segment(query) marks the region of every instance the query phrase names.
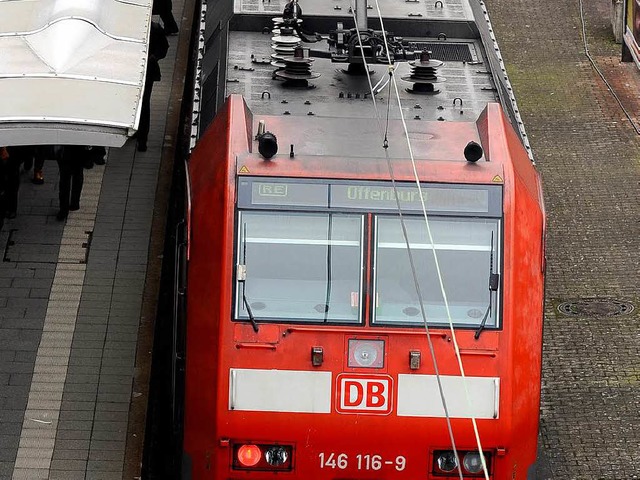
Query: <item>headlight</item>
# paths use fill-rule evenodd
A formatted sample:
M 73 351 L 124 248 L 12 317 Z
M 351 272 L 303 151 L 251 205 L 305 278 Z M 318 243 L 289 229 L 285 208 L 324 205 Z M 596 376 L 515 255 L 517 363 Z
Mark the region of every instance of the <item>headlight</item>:
M 464 469 L 471 473 L 478 473 L 482 472 L 482 463 L 480 455 L 478 452 L 469 452 L 464 455 L 463 461 L 463 465 Z
M 349 339 L 348 344 L 348 352 L 349 356 L 348 361 L 348 366 L 354 368 L 384 368 L 384 352 L 385 344 L 384 340 Z
M 432 453 L 432 471 L 434 475 L 443 475 L 448 477 L 452 474 L 458 474 L 462 473 L 463 476 L 467 477 L 479 478 L 483 476 L 483 466 L 480 452 L 476 450 L 458 450 L 456 456 L 452 450 L 434 450 Z M 493 455 L 491 451 L 483 451 L 487 471 L 491 476 L 492 468 L 492 457 Z
M 458 466 L 458 462 L 456 457 L 452 451 L 446 451 L 440 453 L 437 458 L 437 465 L 439 469 L 443 472 L 448 473 L 453 472 Z
M 264 455 L 266 460 L 268 464 L 275 467 L 280 466 L 286 463 L 289 457 L 287 450 L 283 447 L 279 446 L 275 446 L 270 448 L 266 451 Z

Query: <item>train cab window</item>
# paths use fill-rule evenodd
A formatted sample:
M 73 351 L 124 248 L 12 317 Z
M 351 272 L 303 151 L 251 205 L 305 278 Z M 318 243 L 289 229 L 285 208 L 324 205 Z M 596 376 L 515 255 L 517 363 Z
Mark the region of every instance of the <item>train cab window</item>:
M 297 213 L 262 211 L 242 211 L 239 215 L 238 227 L 236 291 L 236 319 L 250 320 L 250 316 L 259 321 L 346 323 L 360 323 L 362 317 L 361 308 L 363 215 L 316 213 Z
M 459 217 L 428 217 L 433 240 L 431 245 L 424 217 L 405 216 L 405 223 L 427 321 L 431 325 L 448 325 L 449 321 L 434 258 L 434 248 L 437 257 L 452 322 L 456 327 L 479 327 L 482 323 L 486 329 L 498 326 L 498 316 L 500 256 L 500 227 L 498 219 Z M 401 223 L 398 217 L 378 216 L 376 222 L 374 264 L 374 294 L 373 323 L 394 325 L 423 324 L 424 320 L 421 311 Z

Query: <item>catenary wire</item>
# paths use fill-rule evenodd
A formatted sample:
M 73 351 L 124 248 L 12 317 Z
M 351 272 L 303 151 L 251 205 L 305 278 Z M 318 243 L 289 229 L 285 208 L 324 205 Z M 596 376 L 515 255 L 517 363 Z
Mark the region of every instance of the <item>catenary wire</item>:
M 485 478 L 489 480 L 489 476 L 485 458 L 475 416 L 471 413 L 472 409 L 472 404 L 469 392 L 463 365 L 453 324 L 448 301 L 445 290 L 437 254 L 434 247 L 432 250 L 437 274 L 448 320 L 456 357 L 460 372 L 471 419 Z M 400 116 L 406 139 L 414 175 L 421 203 L 424 219 L 431 245 L 435 245 L 432 234 L 427 214 L 425 201 L 416 167 L 415 160 L 407 127 L 397 84 L 393 70 L 389 70 L 396 95 L 398 103 Z M 379 5 L 379 1 L 375 0 L 376 6 L 386 50 L 388 63 L 392 64 L 384 24 Z
M 429 328 L 414 260 L 404 218 L 401 207 L 392 164 L 388 150 L 388 140 L 389 112 L 391 101 L 391 95 L 387 99 L 386 126 L 382 126 L 382 117 L 378 108 L 375 89 L 382 83 L 382 79 L 373 87 L 369 67 L 364 52 L 361 34 L 355 16 L 355 7 L 351 1 L 351 8 L 365 71 L 372 97 L 379 132 L 384 138 L 383 147 L 396 202 L 397 209 L 406 246 L 413 279 L 427 336 L 427 340 L 437 382 L 439 393 L 445 416 L 450 440 L 456 461 L 461 465 L 456 445 L 452 426 L 441 377 Z M 391 81 L 393 77 L 394 67 L 389 60 L 388 69 L 389 77 L 381 89 L 388 84 L 390 93 Z M 457 468 L 460 480 L 463 478 L 461 468 Z

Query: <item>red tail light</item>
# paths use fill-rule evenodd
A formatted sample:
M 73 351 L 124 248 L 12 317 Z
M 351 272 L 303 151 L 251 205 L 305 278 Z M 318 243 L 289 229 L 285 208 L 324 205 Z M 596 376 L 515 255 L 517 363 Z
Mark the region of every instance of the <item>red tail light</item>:
M 260 449 L 257 445 L 247 444 L 239 447 L 236 454 L 236 458 L 241 465 L 245 467 L 253 467 L 257 465 L 260 461 L 262 457 L 262 453 Z
M 233 456 L 232 469 L 237 470 L 266 471 L 291 471 L 293 466 L 293 447 L 289 445 L 263 444 L 235 444 L 233 447 Z

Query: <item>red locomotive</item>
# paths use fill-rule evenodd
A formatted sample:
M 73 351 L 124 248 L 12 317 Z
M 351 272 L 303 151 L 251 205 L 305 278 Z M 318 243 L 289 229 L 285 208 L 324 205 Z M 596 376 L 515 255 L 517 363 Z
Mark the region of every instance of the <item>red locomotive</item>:
M 473 48 L 474 61 L 444 61 L 442 81 L 421 82 L 419 67 L 441 66 L 429 56 L 397 66 L 396 76 L 414 84 L 401 93 L 405 110 L 392 109 L 393 89 L 383 83 L 390 66 L 380 65 L 383 48 L 377 30 L 349 43 L 340 28 L 328 38 L 345 57 L 362 55 L 364 66 L 378 74 L 382 129 L 377 129 L 367 76 L 336 69 L 337 58 L 286 60 L 271 78 L 269 63 L 259 61 L 272 47 L 260 29 L 242 30 L 244 17 L 235 16 L 234 30 L 228 32 L 227 99 L 197 143 L 189 161 L 188 260 L 183 478 L 195 479 L 353 479 L 526 478 L 536 458 L 540 385 L 544 268 L 544 211 L 539 178 L 518 133 L 496 100 L 495 76 L 477 76 L 491 88 L 469 81 L 491 62 L 478 37 L 466 40 Z M 410 31 L 401 42 L 423 49 Z M 313 23 L 313 13 L 303 18 L 308 29 Z M 287 26 L 276 25 L 283 37 Z

